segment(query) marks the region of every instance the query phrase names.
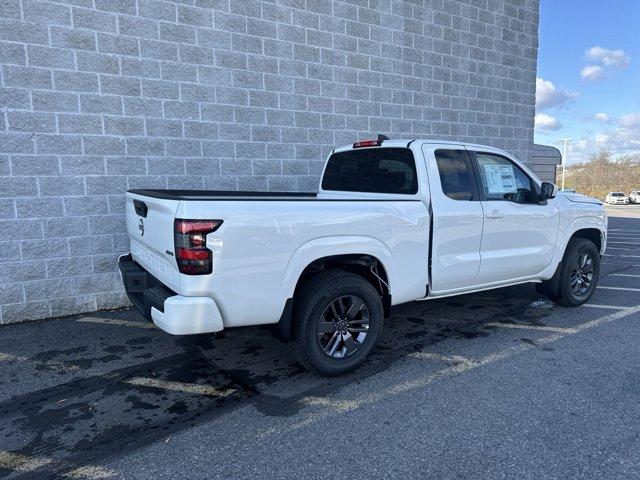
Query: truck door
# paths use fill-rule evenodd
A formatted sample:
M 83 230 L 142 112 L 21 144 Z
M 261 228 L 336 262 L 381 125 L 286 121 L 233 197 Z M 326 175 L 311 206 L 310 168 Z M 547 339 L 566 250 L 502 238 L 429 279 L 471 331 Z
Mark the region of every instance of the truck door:
M 477 167 L 480 195 L 485 217 L 481 250 L 481 266 L 477 279 L 480 285 L 519 279 L 534 276 L 546 269 L 551 262 L 554 252 L 559 221 L 559 211 L 552 199 L 540 203 L 537 184 L 529 174 L 515 162 L 505 156 L 489 152 L 476 151 L 470 153 Z
M 430 291 L 439 294 L 466 288 L 475 284 L 480 267 L 480 252 L 483 224 L 483 212 L 470 155 L 463 146 L 424 144 L 423 150 L 430 189 L 432 213 Z

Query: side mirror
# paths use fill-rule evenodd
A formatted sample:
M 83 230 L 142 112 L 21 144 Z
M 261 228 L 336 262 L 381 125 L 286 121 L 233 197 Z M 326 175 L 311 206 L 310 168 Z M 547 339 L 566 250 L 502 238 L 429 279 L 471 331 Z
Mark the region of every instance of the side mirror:
M 557 193 L 557 188 L 554 184 L 547 182 L 543 182 L 541 185 L 540 201 L 545 201 L 551 199 L 555 197 Z

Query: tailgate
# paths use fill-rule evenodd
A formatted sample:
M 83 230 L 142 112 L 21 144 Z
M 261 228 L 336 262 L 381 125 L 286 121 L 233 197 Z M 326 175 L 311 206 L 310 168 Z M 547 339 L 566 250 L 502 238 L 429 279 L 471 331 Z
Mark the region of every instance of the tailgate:
M 151 197 L 128 192 L 126 203 L 127 228 L 130 240 L 132 258 L 161 282 L 175 291 L 179 289 L 179 273 L 176 261 L 174 257 L 174 220 L 176 211 L 180 203 L 180 200 L 174 200 Z

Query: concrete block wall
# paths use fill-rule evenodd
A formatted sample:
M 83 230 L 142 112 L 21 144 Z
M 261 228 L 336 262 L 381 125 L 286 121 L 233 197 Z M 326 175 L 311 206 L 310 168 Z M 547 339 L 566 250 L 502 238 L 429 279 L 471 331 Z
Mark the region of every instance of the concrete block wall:
M 325 156 L 334 147 L 379 132 L 395 137 L 436 137 L 484 143 L 502 147 L 529 162 L 532 148 L 538 17 L 538 0 L 183 0 L 0 0 L 0 293 L 0 323 L 84 312 L 126 304 L 115 266 L 118 255 L 129 250 L 124 221 L 124 192 L 131 188 L 315 190 Z

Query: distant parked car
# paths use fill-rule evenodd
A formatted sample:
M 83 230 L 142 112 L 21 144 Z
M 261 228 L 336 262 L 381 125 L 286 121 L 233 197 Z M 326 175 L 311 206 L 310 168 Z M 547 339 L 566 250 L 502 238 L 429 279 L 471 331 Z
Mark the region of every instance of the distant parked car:
M 640 204 L 640 190 L 634 190 L 636 191 L 631 191 L 631 193 L 629 195 L 629 203 Z
M 561 191 L 559 192 L 564 193 L 576 193 L 576 190 L 571 188 L 564 188 L 559 190 Z
M 629 202 L 629 198 L 622 192 L 611 192 L 606 195 L 605 202 L 608 204 L 628 204 Z

